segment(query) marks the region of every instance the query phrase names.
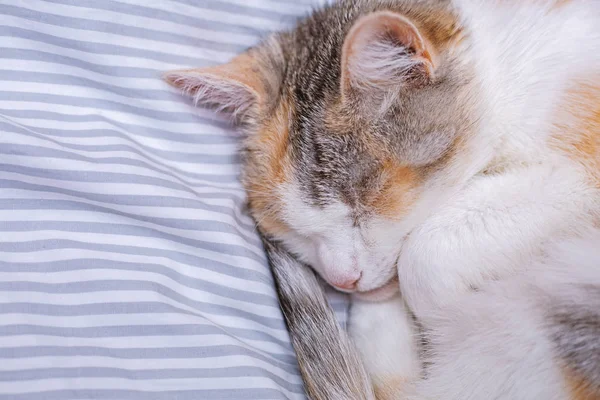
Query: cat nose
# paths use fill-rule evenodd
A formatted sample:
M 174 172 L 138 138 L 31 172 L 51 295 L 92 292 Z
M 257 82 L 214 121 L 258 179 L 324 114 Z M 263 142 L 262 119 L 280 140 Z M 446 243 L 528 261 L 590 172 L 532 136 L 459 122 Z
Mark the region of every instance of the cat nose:
M 353 281 L 350 281 L 334 285 L 336 288 L 344 290 L 352 290 L 356 289 L 358 279 L 357 279 Z
M 360 280 L 361 275 L 360 273 L 356 275 L 358 276 L 349 277 L 346 279 L 342 281 L 336 282 L 332 284 L 335 288 L 343 290 L 352 290 L 356 289 L 359 280 Z

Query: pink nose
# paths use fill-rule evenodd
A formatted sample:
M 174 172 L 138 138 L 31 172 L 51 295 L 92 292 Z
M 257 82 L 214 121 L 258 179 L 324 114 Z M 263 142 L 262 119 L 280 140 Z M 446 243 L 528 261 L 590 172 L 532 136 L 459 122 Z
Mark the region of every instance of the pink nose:
M 336 282 L 336 283 L 332 285 L 336 288 L 344 290 L 352 290 L 356 289 L 360 276 L 359 277 L 346 280 L 342 282 Z

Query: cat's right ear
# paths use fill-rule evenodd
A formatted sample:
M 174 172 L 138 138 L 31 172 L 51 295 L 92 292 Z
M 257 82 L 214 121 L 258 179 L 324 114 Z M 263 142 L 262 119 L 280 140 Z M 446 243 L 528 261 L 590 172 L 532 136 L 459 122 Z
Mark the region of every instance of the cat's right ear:
M 435 53 L 433 47 L 411 21 L 400 14 L 388 11 L 380 11 L 359 18 L 346 36 L 343 47 L 341 67 L 341 89 L 344 97 L 355 95 L 371 97 L 380 95 L 390 90 L 397 90 L 403 85 L 419 85 L 428 83 L 433 76 L 435 68 L 434 57 Z
M 267 97 L 265 81 L 257 61 L 252 55 L 245 53 L 236 57 L 226 64 L 204 68 L 177 70 L 167 72 L 162 76 L 166 82 L 182 91 L 193 98 L 196 104 L 211 108 L 237 116 L 243 116 L 251 112 L 258 112 L 258 109 Z

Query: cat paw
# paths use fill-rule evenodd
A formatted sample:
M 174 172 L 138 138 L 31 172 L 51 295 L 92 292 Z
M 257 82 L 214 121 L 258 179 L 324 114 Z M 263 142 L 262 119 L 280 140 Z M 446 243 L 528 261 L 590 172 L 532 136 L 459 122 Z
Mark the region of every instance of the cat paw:
M 349 333 L 359 352 L 373 383 L 377 400 L 397 400 L 405 384 L 412 381 L 419 376 L 421 367 L 418 352 L 414 323 L 401 297 L 397 294 L 391 298 L 378 302 L 361 300 L 353 297 L 349 323 Z

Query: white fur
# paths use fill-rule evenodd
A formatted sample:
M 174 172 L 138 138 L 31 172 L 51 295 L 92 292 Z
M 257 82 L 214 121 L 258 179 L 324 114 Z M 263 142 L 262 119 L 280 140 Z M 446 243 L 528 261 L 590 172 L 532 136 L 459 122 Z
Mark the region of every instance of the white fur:
M 358 348 L 368 373 L 373 377 L 374 385 L 379 391 L 400 392 L 410 381 L 419 377 L 420 363 L 414 325 L 405 305 L 400 297 L 397 295 L 389 299 L 379 302 L 361 301 L 354 298 L 350 312 L 350 322 L 348 328 L 350 334 Z
M 500 175 L 475 177 L 468 186 L 452 198 L 412 232 L 403 245 L 398 265 L 398 269 L 401 291 L 413 310 L 417 315 L 442 306 L 455 296 L 480 286 L 489 279 L 500 279 L 516 273 L 536 258 L 544 255 L 547 239 L 564 235 L 573 237 L 588 226 L 594 207 L 598 206 L 598 191 L 585 184 L 578 169 L 573 166 L 557 167 L 550 165 L 541 165 L 508 171 Z
M 600 231 L 586 235 L 586 239 L 553 241 L 547 260 L 531 265 L 528 272 L 502 281 L 486 283 L 478 293 L 468 293 L 443 308 L 423 316 L 424 323 L 434 328 L 432 357 L 427 379 L 417 382 L 413 388 L 399 393 L 398 400 L 476 400 L 491 399 L 524 400 L 538 399 L 551 400 L 564 400 L 570 398 L 568 384 L 560 361 L 555 358 L 556 351 L 549 338 L 551 329 L 544 317 L 556 305 L 549 300 L 571 302 L 586 301 L 585 287 L 600 287 Z

